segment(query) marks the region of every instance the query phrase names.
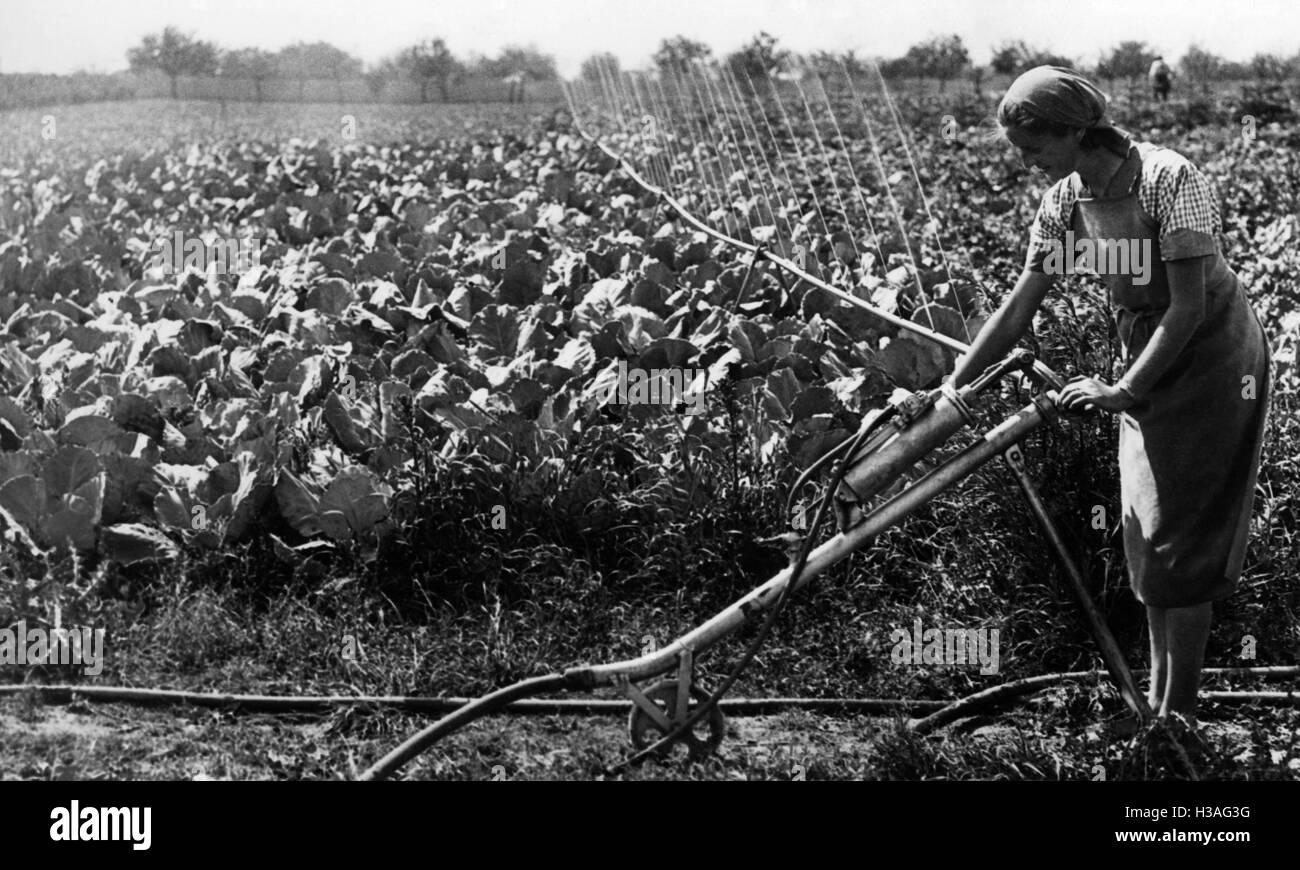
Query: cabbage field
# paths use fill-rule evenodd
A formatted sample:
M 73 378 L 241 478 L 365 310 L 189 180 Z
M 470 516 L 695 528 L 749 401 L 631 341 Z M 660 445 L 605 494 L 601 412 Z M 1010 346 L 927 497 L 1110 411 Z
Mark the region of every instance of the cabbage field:
M 574 118 L 720 228 L 773 245 L 861 299 L 966 341 L 1014 282 L 1043 183 L 1025 171 L 991 121 L 993 95 L 895 93 L 896 111 L 870 80 L 856 96 L 831 89 L 839 129 L 816 101 L 782 118 L 752 94 L 725 92 L 752 120 L 679 116 L 714 161 L 676 164 L 660 133 L 563 105 L 267 105 L 153 101 L 4 112 L 0 141 L 0 625 L 96 625 L 106 630 L 104 671 L 94 677 L 0 662 L 0 773 L 13 778 L 349 778 L 426 721 L 414 712 L 367 706 L 283 717 L 236 706 L 137 709 L 37 694 L 33 682 L 273 695 L 472 697 L 531 675 L 637 655 L 695 626 L 785 566 L 786 498 L 800 471 L 853 433 L 897 388 L 930 389 L 950 370 L 953 357 L 772 268 L 758 267 L 694 230 L 578 133 Z M 1100 667 L 1095 648 L 1012 477 L 995 462 L 797 594 L 731 695 L 946 700 L 1024 676 Z M 1293 119 L 1262 119 L 1246 133 L 1230 94 L 1205 105 L 1117 100 L 1116 123 L 1187 156 L 1213 179 L 1225 209 L 1224 245 L 1272 339 L 1278 373 L 1241 590 L 1218 607 L 1206 664 L 1225 667 L 1300 665 L 1300 438 L 1295 350 L 1300 329 L 1300 133 Z M 619 776 L 670 779 L 913 778 L 1187 778 L 1189 762 L 1111 734 L 1102 725 L 1124 709 L 1103 677 L 1054 686 L 1025 705 L 924 738 L 897 718 L 791 711 L 732 719 L 719 755 L 645 765 Z M 1024 444 L 1030 466 L 1130 664 L 1145 662 L 1144 615 L 1127 588 L 1120 543 L 1114 421 L 1090 416 L 1043 430 Z M 621 718 L 556 715 L 483 719 L 408 766 L 411 778 L 595 778 L 628 753 Z M 1300 740 L 1294 708 L 1207 701 L 1208 742 L 1192 761 L 1200 778 L 1300 779 Z M 1061 284 L 1040 313 L 1031 346 L 1058 373 L 1112 375 L 1113 340 L 1100 284 L 1082 276 Z M 1001 672 L 892 662 L 890 632 L 916 623 L 1000 630 Z M 619 403 L 619 376 L 635 368 L 697 371 L 698 403 Z M 748 633 L 700 664 L 706 686 L 729 673 Z M 1277 680 L 1208 674 L 1206 690 L 1278 690 Z M 251 239 L 242 261 L 222 245 Z M 679 115 L 645 112 L 670 129 Z M 170 267 L 157 253 L 176 238 Z

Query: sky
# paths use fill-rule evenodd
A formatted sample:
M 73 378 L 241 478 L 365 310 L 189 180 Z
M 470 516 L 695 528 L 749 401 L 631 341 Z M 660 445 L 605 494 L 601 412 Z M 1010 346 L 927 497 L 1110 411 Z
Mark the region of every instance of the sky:
M 778 36 L 781 46 L 798 51 L 857 49 L 860 55 L 889 57 L 903 54 L 910 45 L 936 35 L 958 32 L 977 63 L 987 63 L 992 47 L 1014 37 L 1091 65 L 1102 50 L 1126 39 L 1144 40 L 1173 60 L 1194 43 L 1229 59 L 1245 60 L 1259 51 L 1293 56 L 1300 52 L 1300 4 L 1295 0 L 893 0 L 457 0 L 75 0 L 0 0 L 0 72 L 109 72 L 125 68 L 125 53 L 145 35 L 171 24 L 224 47 L 258 47 L 274 50 L 296 41 L 328 41 L 371 64 L 420 39 L 440 36 L 462 59 L 474 53 L 492 55 L 508 44 L 532 44 L 555 57 L 563 76 L 574 76 L 583 58 L 599 50 L 615 53 L 625 68 L 644 67 L 661 39 L 679 34 L 708 43 L 718 55 L 736 49 L 761 29 Z

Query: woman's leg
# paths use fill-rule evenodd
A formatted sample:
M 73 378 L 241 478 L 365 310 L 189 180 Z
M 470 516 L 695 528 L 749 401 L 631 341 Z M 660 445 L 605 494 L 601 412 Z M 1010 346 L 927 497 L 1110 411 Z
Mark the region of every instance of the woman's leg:
M 1163 703 L 1158 714 L 1163 717 L 1178 713 L 1194 726 L 1201 670 L 1212 617 L 1212 603 L 1207 603 L 1179 608 L 1171 608 L 1165 611 L 1165 635 L 1168 657 Z
M 1147 606 L 1147 610 L 1150 638 L 1150 662 L 1149 685 L 1147 696 L 1148 705 L 1154 715 L 1160 716 L 1166 690 L 1168 653 L 1166 637 L 1166 617 L 1167 609 Z

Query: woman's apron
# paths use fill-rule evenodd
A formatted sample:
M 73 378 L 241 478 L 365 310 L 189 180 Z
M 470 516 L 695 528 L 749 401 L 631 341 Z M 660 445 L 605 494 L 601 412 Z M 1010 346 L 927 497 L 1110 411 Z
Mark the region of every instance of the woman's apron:
M 1130 581 L 1137 599 L 1149 606 L 1165 608 L 1191 606 L 1224 597 L 1235 589 L 1243 563 L 1263 438 L 1269 390 L 1270 362 L 1266 335 L 1237 278 L 1224 259 L 1216 237 L 1215 255 L 1203 258 L 1205 277 L 1205 318 L 1171 366 L 1145 396 L 1120 415 L 1119 459 L 1123 534 Z M 1131 264 L 1125 275 L 1099 272 L 1109 289 L 1126 369 L 1139 357 L 1159 323 L 1170 299 L 1167 270 L 1160 255 L 1159 228 L 1140 206 L 1137 191 L 1141 176 L 1141 166 L 1127 194 L 1106 198 L 1078 198 L 1070 221 L 1076 239 L 1091 238 L 1095 244 L 1112 240 L 1144 246 L 1150 281 L 1136 285 Z M 1075 175 L 1076 194 L 1082 186 Z

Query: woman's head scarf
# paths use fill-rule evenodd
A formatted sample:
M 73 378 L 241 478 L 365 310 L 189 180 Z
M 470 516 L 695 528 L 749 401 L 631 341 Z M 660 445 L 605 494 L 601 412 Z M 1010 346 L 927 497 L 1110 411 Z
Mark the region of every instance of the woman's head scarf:
M 1083 76 L 1074 71 L 1063 67 L 1044 65 L 1026 71 L 1014 81 L 999 104 L 997 116 L 1002 126 L 1018 126 L 1026 115 L 1043 122 L 1090 130 L 1111 131 L 1103 134 L 1105 139 L 1128 139 L 1127 134 L 1112 125 L 1106 118 L 1107 99 L 1101 91 Z

